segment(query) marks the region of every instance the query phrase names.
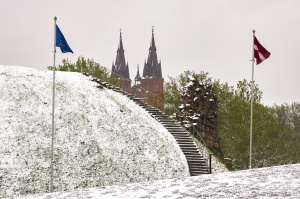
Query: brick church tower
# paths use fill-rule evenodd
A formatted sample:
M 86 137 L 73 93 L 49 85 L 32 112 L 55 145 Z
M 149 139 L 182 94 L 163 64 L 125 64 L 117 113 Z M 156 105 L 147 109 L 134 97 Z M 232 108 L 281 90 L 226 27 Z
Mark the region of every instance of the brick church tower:
M 138 97 L 142 98 L 145 102 L 163 110 L 164 104 L 161 98 L 163 91 L 163 86 L 164 80 L 162 76 L 161 62 L 160 61 L 158 62 L 157 54 L 157 50 L 155 44 L 154 33 L 154 29 L 152 29 L 152 36 L 149 49 L 148 57 L 144 64 L 143 75 L 141 78 L 139 72 L 139 68 L 138 66 L 137 73 L 137 74 L 135 78 L 135 84 L 132 88 L 132 93 Z
M 119 87 L 123 89 L 124 91 L 131 92 L 131 81 L 129 73 L 128 61 L 126 64 L 125 59 L 125 57 L 123 45 L 122 40 L 122 34 L 120 30 L 120 40 L 117 52 L 115 63 L 112 63 L 112 68 L 111 77 L 114 77 L 118 79 L 117 81 L 119 82 Z

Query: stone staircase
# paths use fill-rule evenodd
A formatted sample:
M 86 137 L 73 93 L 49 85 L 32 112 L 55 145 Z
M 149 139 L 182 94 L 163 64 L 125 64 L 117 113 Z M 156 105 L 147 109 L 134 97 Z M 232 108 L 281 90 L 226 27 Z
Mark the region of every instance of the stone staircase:
M 205 159 L 202 155 L 194 141 L 184 129 L 173 119 L 161 112 L 160 110 L 150 106 L 146 104 L 141 100 L 137 98 L 133 98 L 133 102 L 134 101 L 139 105 L 145 109 L 150 115 L 163 125 L 173 136 L 174 137 L 185 156 L 187 160 L 188 165 L 191 176 L 195 176 L 203 174 L 208 174 L 209 172 L 207 163 Z
M 161 112 L 160 110 L 148 105 L 140 99 L 136 98 L 132 95 L 126 92 L 121 89 L 99 79 L 91 79 L 100 85 L 96 87 L 102 89 L 105 87 L 115 91 L 121 93 L 125 95 L 135 102 L 141 107 L 145 109 L 148 113 L 165 127 L 173 136 L 181 149 L 187 160 L 191 177 L 192 176 L 196 176 L 204 174 L 209 174 L 208 164 L 206 160 L 201 153 L 194 141 L 190 136 L 187 131 L 186 131 L 173 119 Z

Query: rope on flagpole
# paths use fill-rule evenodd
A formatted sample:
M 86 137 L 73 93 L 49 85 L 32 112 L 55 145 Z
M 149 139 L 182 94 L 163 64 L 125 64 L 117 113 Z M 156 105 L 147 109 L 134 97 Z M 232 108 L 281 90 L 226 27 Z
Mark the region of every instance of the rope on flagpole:
M 252 167 L 252 133 L 253 127 L 252 129 L 253 123 L 253 94 L 254 78 L 254 60 L 255 62 L 254 57 L 254 42 L 255 34 L 255 30 L 251 31 L 253 32 L 253 39 L 252 56 L 252 73 L 251 90 L 251 102 L 250 125 L 250 139 L 249 156 L 249 169 L 253 168 Z
M 54 139 L 54 119 L 55 95 L 55 67 L 56 49 L 56 23 L 57 17 L 54 17 L 54 49 L 53 54 L 54 52 L 53 67 L 53 90 L 52 107 L 52 130 L 51 141 L 51 163 L 50 180 L 50 192 L 53 192 L 53 157 Z

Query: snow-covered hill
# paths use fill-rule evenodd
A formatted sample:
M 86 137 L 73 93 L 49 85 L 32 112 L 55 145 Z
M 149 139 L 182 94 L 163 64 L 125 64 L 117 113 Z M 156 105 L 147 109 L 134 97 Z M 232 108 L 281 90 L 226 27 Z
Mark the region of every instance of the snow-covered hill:
M 107 89 L 96 89 L 96 83 L 92 82 L 90 78 L 78 73 L 62 72 L 56 72 L 55 124 L 54 163 L 54 191 L 73 190 L 77 188 L 82 188 L 115 185 L 153 180 L 176 178 L 189 176 L 188 167 L 186 160 L 175 140 L 168 131 L 145 111 L 125 96 Z M 49 191 L 50 177 L 50 158 L 52 103 L 52 72 L 23 67 L 11 66 L 0 66 L 0 198 L 22 195 L 45 193 Z
M 228 172 L 193 177 L 189 177 L 181 179 L 172 179 L 141 183 L 137 183 L 119 186 L 102 187 L 86 189 L 80 189 L 70 192 L 63 192 L 40 195 L 26 197 L 25 199 L 62 199 L 66 198 L 71 199 L 83 198 L 96 199 L 100 198 L 105 199 L 144 198 L 169 198 L 198 199 L 232 199 L 236 198 L 245 199 L 300 199 L 300 178 L 300 164 L 296 164 L 294 165 L 289 165 L 266 168 L 248 170 L 244 171 Z

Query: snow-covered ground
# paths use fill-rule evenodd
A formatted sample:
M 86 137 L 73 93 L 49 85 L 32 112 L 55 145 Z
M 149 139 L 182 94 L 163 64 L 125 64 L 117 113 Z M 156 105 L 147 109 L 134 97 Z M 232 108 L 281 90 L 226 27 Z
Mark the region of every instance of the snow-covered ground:
M 194 177 L 188 177 L 181 179 L 175 179 L 163 180 L 141 183 L 137 183 L 120 186 L 114 186 L 85 189 L 80 189 L 70 192 L 63 192 L 25 197 L 28 199 L 61 199 L 66 198 L 70 199 L 81 198 L 87 199 L 98 198 L 104 199 L 105 198 L 111 199 L 118 198 L 185 198 L 190 199 L 194 198 L 217 199 L 229 199 L 240 198 L 247 199 L 251 198 L 258 199 L 300 199 L 300 164 L 296 164 L 294 165 L 289 165 L 273 167 L 269 168 L 255 169 L 243 171 L 229 172 L 198 176 Z
M 145 111 L 127 97 L 108 89 L 98 89 L 95 82 L 90 81 L 90 78 L 78 73 L 56 72 L 55 122 L 54 161 L 54 191 L 64 191 L 92 187 L 116 185 L 153 180 L 177 178 L 189 176 L 188 166 L 185 157 L 171 134 Z M 0 66 L 0 193 L 0 197 L 8 197 L 49 192 L 50 180 L 50 159 L 52 104 L 52 71 L 43 71 L 26 67 Z

